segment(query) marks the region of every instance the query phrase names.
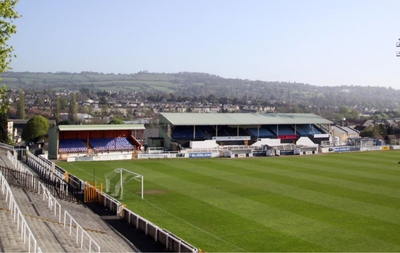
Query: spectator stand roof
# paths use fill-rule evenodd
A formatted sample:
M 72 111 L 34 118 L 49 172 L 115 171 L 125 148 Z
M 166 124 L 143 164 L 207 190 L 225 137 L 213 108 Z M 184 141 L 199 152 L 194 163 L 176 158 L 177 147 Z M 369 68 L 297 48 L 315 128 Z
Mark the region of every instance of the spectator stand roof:
M 119 130 L 144 130 L 145 128 L 143 124 L 114 124 L 106 125 L 102 124 L 104 125 L 59 125 L 58 127 L 59 131 L 90 131 Z
M 248 113 L 160 113 L 160 123 L 170 123 L 176 126 L 209 125 L 273 125 L 296 124 L 333 124 L 333 122 L 311 113 L 270 113 L 266 114 Z

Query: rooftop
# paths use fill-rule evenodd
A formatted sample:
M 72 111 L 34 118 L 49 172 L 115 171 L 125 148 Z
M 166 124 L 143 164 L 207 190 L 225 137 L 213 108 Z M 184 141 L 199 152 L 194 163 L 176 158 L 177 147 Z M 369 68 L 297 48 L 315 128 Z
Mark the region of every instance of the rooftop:
M 59 125 L 58 127 L 59 131 L 91 131 L 110 130 L 144 130 L 145 128 L 143 124 L 102 124 L 100 125 Z
M 333 122 L 311 113 L 270 113 L 266 114 L 250 113 L 160 113 L 160 122 L 169 122 L 174 125 L 263 125 L 286 124 L 332 124 Z

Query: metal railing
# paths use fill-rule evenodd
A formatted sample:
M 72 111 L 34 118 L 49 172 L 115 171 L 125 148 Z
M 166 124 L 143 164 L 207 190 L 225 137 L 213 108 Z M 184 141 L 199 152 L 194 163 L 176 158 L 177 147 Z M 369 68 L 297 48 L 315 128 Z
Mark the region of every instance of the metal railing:
M 166 230 L 159 227 L 128 209 L 120 202 L 100 190 L 96 189 L 97 192 L 102 195 L 103 202 L 103 206 L 114 212 L 127 222 L 143 232 L 161 244 L 165 246 L 167 250 L 175 252 L 190 252 L 197 253 L 198 249 L 174 235 Z M 65 171 L 60 167 L 51 165 L 51 162 L 42 157 L 38 158 L 33 155 L 28 153 L 28 164 L 30 159 L 31 166 L 35 166 L 35 168 L 47 173 L 53 173 L 53 180 L 59 180 L 61 175 L 64 175 Z M 90 251 L 93 243 L 97 247 L 100 252 L 100 248 L 82 228 L 78 223 L 77 225 L 76 236 L 79 243 L 79 233 L 81 234 L 80 238 L 82 245 L 84 240 L 84 239 L 88 240 Z M 78 190 L 84 189 L 86 182 L 69 173 L 69 180 L 74 187 Z M 64 228 L 68 222 L 66 220 L 68 215 L 70 218 L 69 224 L 70 228 L 70 235 L 72 232 L 72 223 L 76 221 L 71 217 L 67 211 L 64 211 Z M 86 234 L 88 238 L 85 238 Z
M 57 216 L 57 211 L 58 213 L 58 222 L 61 223 L 62 221 L 61 209 L 61 205 L 50 192 L 45 186 L 43 183 L 39 182 L 39 186 L 38 193 L 40 195 L 42 191 L 43 195 L 43 200 L 47 200 L 48 208 L 51 210 L 55 209 L 54 210 L 54 216 Z
M 103 205 L 108 209 L 118 215 L 128 223 L 132 225 L 137 229 L 141 230 L 147 235 L 153 238 L 155 241 L 160 243 L 166 247 L 166 249 L 175 252 L 190 252 L 197 253 L 198 249 L 166 230 L 157 226 L 151 222 L 133 212 L 125 207 L 122 203 L 97 189 L 95 190 L 102 195 Z
M 195 247 L 177 237 L 173 234 L 166 230 L 159 227 L 128 209 L 122 206 L 122 210 L 119 215 L 126 221 L 137 229 L 144 231 L 146 235 L 150 236 L 156 241 L 160 243 L 166 247 L 166 249 L 175 252 L 190 252 L 197 253 L 198 249 Z
M 28 159 L 27 161 L 28 165 L 36 169 L 39 169 L 43 171 L 50 172 L 50 174 L 52 177 L 56 177 L 59 179 L 64 180 L 65 176 L 64 176 L 63 172 L 61 172 L 57 169 L 56 168 L 55 164 L 44 158 L 35 156 L 35 155 L 28 151 L 27 152 Z
M 7 157 L 12 164 L 13 164 L 16 169 L 16 170 L 29 173 L 33 175 L 31 171 L 22 163 L 18 160 L 16 152 L 12 152 L 8 150 L 7 153 Z
M 64 228 L 67 226 L 67 222 L 68 223 L 69 229 L 69 234 L 72 235 L 72 231 L 74 227 L 75 233 L 75 237 L 76 243 L 80 244 L 80 248 L 83 249 L 85 241 L 86 242 L 88 243 L 88 251 L 92 253 L 92 245 L 96 247 L 98 252 L 100 253 L 100 247 L 92 238 L 76 221 L 67 211 L 64 211 Z M 69 222 L 66 220 L 69 219 Z
M 9 204 L 9 209 L 13 218 L 14 222 L 17 223 L 17 227 L 20 231 L 21 238 L 23 239 L 24 244 L 28 243 L 28 252 L 40 253 L 42 252 L 41 248 L 37 245 L 37 241 L 34 236 L 25 219 L 16 202 L 14 198 L 10 187 L 7 181 L 0 170 L 0 181 L 2 193 L 6 195 L 6 200 Z
M 49 189 L 36 177 L 26 168 L 21 169 L 23 170 L 13 171 L 10 169 L 6 169 L 8 173 L 17 178 L 21 177 L 19 174 L 31 177 L 34 182 L 34 185 L 38 185 L 37 194 L 43 194 L 43 200 L 47 200 L 47 205 L 50 210 L 54 210 L 54 216 L 58 216 L 58 222 L 62 224 L 62 214 L 61 205 L 51 193 Z M 69 227 L 70 225 L 70 236 L 71 234 L 71 228 L 76 227 L 81 230 L 82 230 L 81 235 L 81 242 L 80 247 L 83 248 L 84 238 L 87 238 L 88 244 L 88 248 L 89 252 L 92 252 L 92 245 L 95 245 L 100 253 L 100 247 L 87 233 L 67 211 L 64 211 L 64 228 L 66 225 L 66 218 L 69 217 L 70 222 Z M 14 156 L 10 153 L 8 157 L 14 165 L 19 165 L 17 164 L 24 165 L 17 160 L 14 160 Z M 78 239 L 76 242 L 79 245 Z M 28 171 L 31 174 L 27 174 Z M 6 180 L 7 186 L 8 184 Z
M 41 179 L 41 181 L 45 184 L 47 188 L 51 190 L 52 194 L 62 199 L 69 201 L 79 201 L 78 196 L 83 191 L 75 187 L 71 187 L 70 183 L 66 181 L 65 175 L 65 171 L 60 168 L 53 163 L 42 157 L 37 157 L 33 154 L 27 151 L 27 157 L 28 155 L 27 163 L 31 169 L 37 173 Z

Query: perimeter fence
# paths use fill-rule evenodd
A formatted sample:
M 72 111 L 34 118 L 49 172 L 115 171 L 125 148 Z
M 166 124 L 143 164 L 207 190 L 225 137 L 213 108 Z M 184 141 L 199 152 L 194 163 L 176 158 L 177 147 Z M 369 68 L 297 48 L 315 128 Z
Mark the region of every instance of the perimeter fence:
M 148 236 L 152 238 L 157 242 L 164 246 L 167 251 L 178 252 L 190 252 L 197 253 L 198 249 L 166 230 L 156 225 L 130 210 L 126 208 L 124 204 L 86 182 L 71 174 L 66 171 L 52 162 L 43 157 L 37 157 L 28 151 L 27 154 L 27 162 L 31 169 L 38 173 L 41 179 L 45 178 L 54 186 L 53 189 L 58 195 L 65 196 L 73 196 L 73 200 L 84 201 L 84 191 L 85 187 L 94 187 L 100 196 L 99 200 L 104 207 L 113 212 L 132 226 L 132 229 L 137 229 L 144 232 Z

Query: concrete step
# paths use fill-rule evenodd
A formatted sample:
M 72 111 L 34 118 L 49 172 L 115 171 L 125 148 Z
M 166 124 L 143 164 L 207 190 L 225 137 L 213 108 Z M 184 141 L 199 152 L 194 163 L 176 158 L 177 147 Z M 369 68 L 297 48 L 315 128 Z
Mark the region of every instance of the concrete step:
M 53 251 L 63 251 L 63 246 L 66 250 L 69 246 L 69 240 L 75 242 L 76 227 L 72 227 L 72 236 L 69 235 L 69 219 L 67 219 L 67 227 L 63 229 L 64 213 L 65 209 L 73 218 L 92 238 L 101 248 L 101 252 L 131 252 L 135 250 L 135 248 L 132 243 L 127 240 L 111 228 L 96 214 L 82 204 L 60 200 L 56 200 L 61 204 L 62 216 L 61 214 L 62 221 L 59 225 L 59 216 L 54 214 L 54 210 L 49 210 L 47 200 L 43 200 L 43 196 L 36 193 L 27 191 L 17 187 L 13 187 L 14 197 L 19 205 L 22 212 L 26 214 L 28 225 L 32 222 L 28 220 L 38 220 L 47 225 L 45 226 L 35 223 L 34 226 L 47 233 L 51 230 L 47 239 L 52 239 L 52 243 L 45 241 L 45 242 L 38 240 L 38 242 L 42 242 L 46 244 L 46 248 L 42 248 L 43 251 Z M 56 242 L 61 244 L 60 248 L 56 249 L 54 245 Z M 57 226 L 62 227 L 63 231 L 56 230 Z M 57 234 L 57 237 L 52 238 L 52 234 Z M 77 246 L 80 246 L 80 242 L 78 242 Z
M 11 213 L 8 209 L 8 205 L 5 199 L 5 195 L 0 193 L 0 222 L 1 226 L 0 233 L 0 252 L 23 252 L 28 250 L 28 245 L 24 243 L 19 230 L 17 228 L 17 224 L 13 221 Z
M 84 205 L 85 204 L 74 203 L 66 201 L 58 200 L 61 205 L 63 206 L 63 210 L 67 210 L 71 215 L 88 233 L 100 246 L 102 252 L 130 252 L 137 251 L 136 247 L 132 243 L 106 223 L 99 215 L 92 212 L 93 211 Z M 120 219 L 116 215 L 115 218 Z
M 64 228 L 63 224 L 59 223 L 57 218 L 52 211 L 47 208 L 47 202 L 42 200 L 42 196 L 36 193 L 28 192 L 18 187 L 12 187 L 14 197 L 30 228 L 43 252 L 69 252 L 73 251 L 75 252 L 80 251 L 79 244 L 76 243 L 73 237 L 69 235 L 67 228 Z
M 71 215 L 85 230 L 101 248 L 101 252 L 136 252 L 145 251 L 158 252 L 165 251 L 164 247 L 145 235 L 144 233 L 129 226 L 117 216 L 108 212 L 105 214 L 100 209 L 91 203 L 83 204 L 56 199 L 62 206 L 61 222 L 63 223 L 64 215 L 64 210 L 67 210 Z M 81 249 L 75 238 L 76 229 L 73 227 L 71 237 L 69 234 L 69 227 L 65 228 L 58 223 L 59 219 L 58 213 L 54 216 L 54 210 L 49 210 L 47 200 L 43 200 L 43 196 L 36 193 L 24 191 L 23 189 L 17 187 L 11 186 L 13 188 L 14 196 L 20 204 L 21 211 L 26 214 L 27 223 L 32 223 L 32 230 L 34 234 L 38 239 L 39 246 L 42 248 L 43 252 L 88 252 L 87 247 Z M 7 167 L 14 168 L 5 156 L 0 153 L 0 166 L 7 164 Z M 41 230 L 37 236 L 35 230 Z M 0 233 L 0 240 L 3 238 Z M 64 228 L 64 232 L 59 230 Z M 139 245 L 140 251 L 136 246 Z M 33 224 L 35 220 L 37 224 Z

